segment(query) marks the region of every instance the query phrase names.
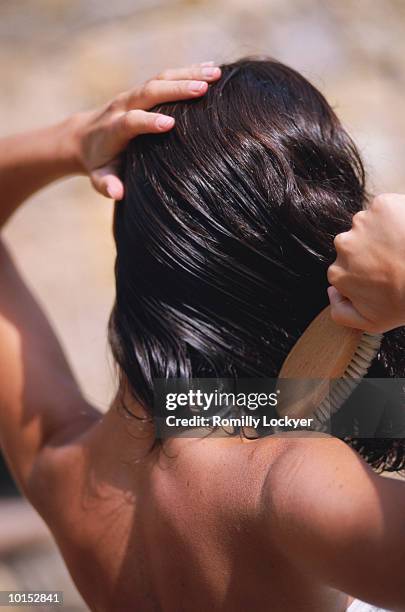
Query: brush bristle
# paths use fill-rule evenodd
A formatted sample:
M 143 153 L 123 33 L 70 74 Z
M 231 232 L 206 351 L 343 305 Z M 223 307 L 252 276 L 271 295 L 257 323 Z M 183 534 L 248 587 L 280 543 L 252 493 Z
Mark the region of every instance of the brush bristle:
M 329 393 L 314 412 L 312 416 L 316 421 L 318 425 L 322 425 L 331 418 L 332 415 L 336 413 L 350 396 L 366 374 L 372 362 L 379 350 L 383 336 L 382 334 L 372 334 L 365 331 L 361 336 L 359 344 L 355 352 L 342 377 L 331 382 Z

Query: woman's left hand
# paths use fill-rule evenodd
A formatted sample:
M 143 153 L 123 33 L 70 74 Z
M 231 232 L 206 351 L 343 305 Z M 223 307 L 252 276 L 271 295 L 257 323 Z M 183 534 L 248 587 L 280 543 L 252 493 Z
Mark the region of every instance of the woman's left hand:
M 172 128 L 175 122 L 173 118 L 159 113 L 147 112 L 150 108 L 162 103 L 199 97 L 205 94 L 208 88 L 208 83 L 215 81 L 221 76 L 221 71 L 211 61 L 193 66 L 165 71 L 141 86 L 120 94 L 109 103 L 99 110 L 76 114 L 73 119 L 75 139 L 75 154 L 82 172 L 88 174 L 95 189 L 105 196 L 118 200 L 123 199 L 124 187 L 119 177 L 119 155 L 131 139 L 141 134 L 166 132 Z

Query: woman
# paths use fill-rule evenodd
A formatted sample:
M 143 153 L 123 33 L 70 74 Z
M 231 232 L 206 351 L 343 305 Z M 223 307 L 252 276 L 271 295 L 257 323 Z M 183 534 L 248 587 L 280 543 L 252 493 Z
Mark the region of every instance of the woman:
M 152 405 L 154 378 L 276 376 L 285 355 L 308 323 L 326 303 L 326 270 L 334 258 L 333 237 L 348 228 L 364 200 L 363 171 L 358 153 L 321 94 L 295 72 L 276 62 L 244 60 L 222 67 L 222 79 L 214 66 L 195 67 L 188 71 L 170 71 L 140 90 L 121 95 L 101 112 L 75 116 L 63 124 L 35 134 L 12 138 L 1 142 L 2 217 L 3 223 L 24 199 L 51 180 L 76 172 L 87 172 L 98 190 L 122 201 L 116 204 L 114 230 L 117 246 L 116 277 L 117 297 L 110 324 L 110 338 L 120 371 L 120 389 L 110 410 L 103 416 L 81 396 L 48 323 L 23 284 L 3 247 L 0 265 L 0 420 L 3 447 L 22 490 L 49 524 L 78 588 L 92 610 L 219 610 L 340 611 L 361 605 L 346 594 L 386 607 L 405 610 L 405 590 L 401 568 L 405 559 L 403 505 L 405 490 L 401 482 L 382 478 L 349 446 L 334 438 L 269 437 L 251 441 L 241 437 L 169 438 L 156 444 Z M 403 467 L 401 441 L 352 441 L 373 466 Z M 373 366 L 374 372 L 400 376 L 401 331 L 386 336 L 380 357 Z M 190 97 L 187 78 L 213 82 L 195 89 L 193 101 L 170 102 Z M 126 148 L 122 181 L 116 175 L 116 156 Z M 155 105 L 155 113 L 144 112 Z

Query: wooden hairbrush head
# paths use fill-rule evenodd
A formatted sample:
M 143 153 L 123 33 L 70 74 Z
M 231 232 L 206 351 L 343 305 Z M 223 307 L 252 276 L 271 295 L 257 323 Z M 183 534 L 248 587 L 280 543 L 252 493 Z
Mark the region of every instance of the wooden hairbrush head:
M 314 416 L 319 419 L 323 416 L 327 418 L 342 405 L 366 373 L 380 346 L 382 335 L 369 333 L 337 325 L 331 318 L 329 305 L 314 319 L 296 343 L 283 363 L 276 386 L 280 390 L 278 408 L 280 416 L 289 416 L 295 418 L 303 418 Z

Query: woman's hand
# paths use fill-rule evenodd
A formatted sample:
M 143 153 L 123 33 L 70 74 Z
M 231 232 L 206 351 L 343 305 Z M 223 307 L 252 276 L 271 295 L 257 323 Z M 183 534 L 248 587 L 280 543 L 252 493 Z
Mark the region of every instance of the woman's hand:
M 76 155 L 82 171 L 88 174 L 95 189 L 105 196 L 119 200 L 123 198 L 124 188 L 118 176 L 119 155 L 131 139 L 141 134 L 166 132 L 174 126 L 174 118 L 147 111 L 156 105 L 167 102 L 200 97 L 207 91 L 209 82 L 217 81 L 221 74 L 221 70 L 210 61 L 198 65 L 166 71 L 137 88 L 120 94 L 102 109 L 79 114 L 75 116 L 75 139 Z
M 384 194 L 375 198 L 369 208 L 354 215 L 352 229 L 336 236 L 335 243 L 337 258 L 328 271 L 328 279 L 332 286 L 328 291 L 331 304 L 332 318 L 339 324 L 372 332 L 382 332 L 405 325 L 405 196 L 396 194 Z
M 211 61 L 186 68 L 166 71 L 142 86 L 121 94 L 99 110 L 75 114 L 60 123 L 32 131 L 0 138 L 0 229 L 24 201 L 47 185 L 66 176 L 79 173 L 88 174 L 96 190 L 108 197 L 121 200 L 124 192 L 122 183 L 118 177 L 119 155 L 130 140 L 139 134 L 164 132 L 170 130 L 174 124 L 173 118 L 147 111 L 155 105 L 176 100 L 200 97 L 207 91 L 208 83 L 217 80 L 222 73 Z

